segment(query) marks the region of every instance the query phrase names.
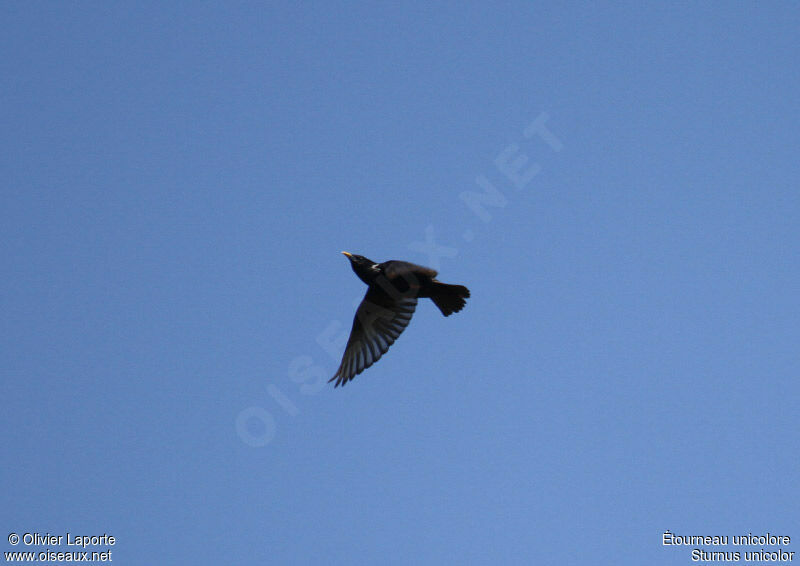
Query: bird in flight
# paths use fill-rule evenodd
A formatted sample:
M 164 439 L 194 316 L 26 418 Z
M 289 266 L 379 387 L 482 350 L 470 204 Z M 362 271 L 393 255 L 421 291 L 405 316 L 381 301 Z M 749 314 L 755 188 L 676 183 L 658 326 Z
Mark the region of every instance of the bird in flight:
M 381 358 L 408 325 L 415 310 L 418 298 L 430 298 L 445 317 L 461 310 L 470 296 L 469 290 L 463 286 L 443 283 L 435 279 L 437 272 L 429 268 L 406 262 L 392 260 L 377 264 L 363 256 L 342 252 L 348 258 L 355 273 L 368 287 L 365 297 L 359 305 L 341 363 L 336 373 L 329 381 L 336 381 L 335 386 L 343 385 Z

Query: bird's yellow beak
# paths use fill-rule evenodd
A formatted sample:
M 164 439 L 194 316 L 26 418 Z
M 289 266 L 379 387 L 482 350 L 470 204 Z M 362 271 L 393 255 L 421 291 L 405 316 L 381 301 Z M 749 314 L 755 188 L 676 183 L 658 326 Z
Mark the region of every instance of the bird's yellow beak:
M 352 258 L 353 253 L 352 255 L 351 253 L 344 251 L 340 252 L 347 257 L 350 258 Z

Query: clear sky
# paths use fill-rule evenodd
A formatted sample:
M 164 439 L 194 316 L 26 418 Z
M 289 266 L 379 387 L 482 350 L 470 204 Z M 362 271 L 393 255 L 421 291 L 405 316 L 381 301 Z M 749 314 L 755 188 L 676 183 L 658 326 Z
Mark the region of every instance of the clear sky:
M 690 564 L 690 549 L 662 546 L 664 530 L 683 535 L 782 534 L 800 538 L 800 382 L 800 201 L 799 10 L 795 3 L 447 3 L 385 4 L 10 2 L 0 5 L 0 97 L 2 381 L 2 533 L 112 534 L 115 564 Z M 365 291 L 340 250 L 380 260 L 403 259 L 437 268 L 443 281 L 468 285 L 473 295 L 464 311 L 445 319 L 428 299 L 420 303 L 411 325 L 383 359 L 342 389 L 321 384 L 335 372 L 357 302 Z M 5 542 L 2 550 L 44 550 Z

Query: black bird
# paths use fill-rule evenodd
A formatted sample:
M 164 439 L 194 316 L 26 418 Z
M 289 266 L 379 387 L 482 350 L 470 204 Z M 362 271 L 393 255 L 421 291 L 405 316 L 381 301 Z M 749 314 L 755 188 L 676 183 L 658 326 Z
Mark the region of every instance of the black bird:
M 336 381 L 335 386 L 344 385 L 378 360 L 385 353 L 407 326 L 415 310 L 418 298 L 430 297 L 445 317 L 460 311 L 465 305 L 470 293 L 467 287 L 442 283 L 436 280 L 437 272 L 432 269 L 406 262 L 393 260 L 380 263 L 376 263 L 360 255 L 342 252 L 350 261 L 352 269 L 361 280 L 368 285 L 368 290 L 357 310 L 342 361 L 336 373 L 329 381 Z

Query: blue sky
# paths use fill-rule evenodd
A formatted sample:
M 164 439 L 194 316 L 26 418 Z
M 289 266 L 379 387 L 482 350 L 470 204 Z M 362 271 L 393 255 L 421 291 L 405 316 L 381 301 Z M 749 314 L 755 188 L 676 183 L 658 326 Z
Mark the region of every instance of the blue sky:
M 779 534 L 800 537 L 798 527 L 800 198 L 798 192 L 800 10 L 792 3 L 527 3 L 481 4 L 41 3 L 3 3 L 0 65 L 2 290 L 2 522 L 6 533 L 113 534 L 115 561 L 126 564 L 689 564 L 690 549 L 661 546 L 664 530 L 687 535 Z M 333 374 L 363 286 L 338 251 L 433 265 L 443 281 L 467 285 L 473 293 L 466 309 L 446 320 L 428 300 L 420 303 L 411 325 L 383 359 L 342 390 L 318 383 Z M 464 192 L 482 193 L 480 176 L 498 191 L 476 214 L 461 198 Z M 518 188 L 496 163 L 523 158 L 531 177 Z M 550 137 L 525 132 L 538 118 Z

